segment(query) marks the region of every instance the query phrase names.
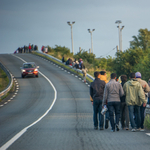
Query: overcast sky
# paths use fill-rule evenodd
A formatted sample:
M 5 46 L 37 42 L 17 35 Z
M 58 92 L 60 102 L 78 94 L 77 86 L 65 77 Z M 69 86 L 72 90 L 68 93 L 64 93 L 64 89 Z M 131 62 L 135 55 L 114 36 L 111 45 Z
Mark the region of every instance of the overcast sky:
M 17 48 L 22 46 L 31 44 L 38 45 L 40 51 L 42 45 L 47 46 L 54 47 L 57 45 L 68 47 L 72 52 L 71 43 L 71 31 L 70 27 L 67 23 L 67 21 L 75 21 L 75 24 L 73 26 L 73 30 L 74 52 L 77 53 L 80 47 L 85 50 L 89 50 L 91 47 L 91 39 L 90 34 L 86 29 L 96 29 L 93 33 L 93 50 L 97 57 L 110 55 L 114 58 L 116 50 L 117 49 L 113 50 L 119 43 L 117 24 L 115 24 L 115 20 L 121 20 L 122 22 L 121 26 L 125 26 L 122 32 L 123 50 L 129 49 L 129 41 L 131 41 L 133 35 L 138 35 L 138 31 L 141 27 L 143 29 L 147 28 L 149 31 L 150 23 L 150 7 L 149 9 L 150 4 L 149 0 L 109 0 L 64 0 L 0 0 L 0 53 L 13 53 Z

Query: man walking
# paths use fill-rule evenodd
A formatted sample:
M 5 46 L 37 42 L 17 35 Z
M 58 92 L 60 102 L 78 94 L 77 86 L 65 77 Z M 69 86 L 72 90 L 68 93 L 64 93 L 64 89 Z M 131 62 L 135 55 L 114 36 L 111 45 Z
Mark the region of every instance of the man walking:
M 120 109 L 120 97 L 124 95 L 123 89 L 120 83 L 118 82 L 116 82 L 116 77 L 117 77 L 116 73 L 112 73 L 111 76 L 111 80 L 107 83 L 105 87 L 103 101 L 103 105 L 106 105 L 106 101 L 107 102 L 110 120 L 111 125 L 113 133 L 114 131 L 115 133 L 115 128 L 116 126 L 116 130 L 119 131 L 119 125 Z M 114 111 L 115 113 L 116 122 L 114 122 Z
M 140 72 L 136 72 L 135 74 L 136 78 L 139 82 L 140 83 L 145 94 L 145 98 L 146 102 L 148 98 L 148 92 L 150 91 L 149 86 L 146 81 L 142 80 L 141 77 L 142 77 Z M 140 112 L 141 120 L 141 124 L 139 129 L 140 131 L 144 131 L 144 118 L 145 118 L 144 114 L 146 106 L 144 108 L 143 103 L 140 107 Z
M 130 76 L 130 80 L 124 84 L 123 89 L 125 93 L 126 97 L 126 102 L 128 106 L 129 114 L 129 116 L 131 124 L 132 130 L 130 131 L 135 132 L 136 130 L 136 126 L 137 124 L 137 129 L 139 129 L 141 124 L 140 111 L 140 107 L 142 104 L 142 102 L 144 107 L 146 106 L 146 102 L 145 97 L 141 84 L 136 80 L 135 73 L 131 73 Z M 136 125 L 134 119 L 134 118 L 134 114 L 136 119 Z
M 98 128 L 98 121 L 97 114 L 99 114 L 99 126 L 100 130 L 103 130 L 104 120 L 104 116 L 101 114 L 102 106 L 103 95 L 105 86 L 105 82 L 101 80 L 100 79 L 100 73 L 98 72 L 94 72 L 94 74 L 95 80 L 91 83 L 90 88 L 90 95 L 93 100 L 93 113 L 94 129 L 97 130 Z
M 104 71 L 100 71 L 100 80 L 101 80 L 105 81 L 106 85 L 108 83 L 107 76 L 106 77 L 106 72 Z M 105 114 L 105 128 L 106 130 L 109 126 L 109 111 L 107 110 Z

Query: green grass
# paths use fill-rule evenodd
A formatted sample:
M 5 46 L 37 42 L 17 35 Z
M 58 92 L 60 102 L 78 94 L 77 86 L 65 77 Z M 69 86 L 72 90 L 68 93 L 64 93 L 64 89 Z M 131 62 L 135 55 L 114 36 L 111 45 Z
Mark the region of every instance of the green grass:
M 49 58 L 49 57 L 42 54 L 40 54 L 36 52 L 31 52 L 34 54 L 42 57 L 47 59 L 48 60 L 49 60 L 64 68 L 71 71 L 72 73 L 76 74 L 81 77 L 83 77 L 83 74 L 76 71 L 72 69 L 68 66 L 57 61 L 51 58 Z M 86 77 L 86 79 L 88 82 L 92 82 L 94 80 L 89 79 L 91 78 Z
M 150 115 L 146 115 L 144 123 L 145 128 L 150 130 Z
M 7 86 L 9 82 L 9 80 L 5 72 L 0 68 L 0 92 L 4 90 Z

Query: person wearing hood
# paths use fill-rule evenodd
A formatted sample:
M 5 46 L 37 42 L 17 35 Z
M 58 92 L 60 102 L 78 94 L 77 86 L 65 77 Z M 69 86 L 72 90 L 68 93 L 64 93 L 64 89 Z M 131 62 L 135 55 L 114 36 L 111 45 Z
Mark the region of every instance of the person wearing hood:
M 136 72 L 135 74 L 136 78 L 139 82 L 140 83 L 145 94 L 145 98 L 146 102 L 148 98 L 148 93 L 150 90 L 149 86 L 146 81 L 142 80 L 141 77 L 142 77 L 140 72 Z M 140 128 L 142 128 L 138 130 L 143 131 L 144 131 L 144 120 L 145 116 L 144 116 L 146 105 L 144 108 L 143 105 L 141 105 L 140 108 L 141 123 L 141 124 Z
M 108 129 L 109 125 L 109 111 L 107 110 L 105 114 L 105 129 Z M 101 80 L 105 81 L 106 85 L 108 83 L 107 76 L 106 77 L 106 72 L 104 71 L 100 71 L 100 76 L 101 74 L 100 79 Z
M 130 120 L 132 129 L 131 131 L 134 132 L 136 131 L 136 125 L 137 123 L 137 129 L 139 129 L 141 124 L 140 110 L 140 106 L 141 106 L 143 102 L 143 107 L 145 107 L 147 102 L 145 98 L 145 94 L 144 93 L 141 85 L 137 79 L 136 81 L 135 73 L 131 72 L 133 73 L 130 73 L 130 80 L 125 83 L 123 87 L 124 93 L 126 96 L 126 104 L 128 105 L 129 115 Z M 134 115 L 135 115 L 136 120 L 136 124 L 135 123 L 134 118 L 133 119 Z

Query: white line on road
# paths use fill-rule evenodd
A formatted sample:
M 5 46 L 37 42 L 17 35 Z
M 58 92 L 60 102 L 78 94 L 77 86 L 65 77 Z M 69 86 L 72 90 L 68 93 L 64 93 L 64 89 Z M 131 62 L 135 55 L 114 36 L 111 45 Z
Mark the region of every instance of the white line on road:
M 145 133 L 149 136 L 150 136 L 150 133 Z
M 28 126 L 23 129 L 12 138 L 6 143 L 1 147 L 0 146 L 0 150 L 5 150 L 11 145 L 18 139 L 31 127 L 37 123 L 45 117 L 53 107 L 56 101 L 57 97 L 57 93 L 56 89 L 52 83 L 44 74 L 39 71 L 40 74 L 49 82 L 52 87 L 54 91 L 54 99 L 48 110 L 37 120 Z M 25 61 L 21 58 L 17 56 L 14 57 L 16 57 L 24 62 L 27 62 Z

